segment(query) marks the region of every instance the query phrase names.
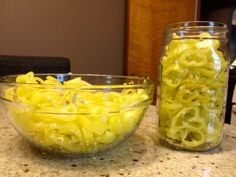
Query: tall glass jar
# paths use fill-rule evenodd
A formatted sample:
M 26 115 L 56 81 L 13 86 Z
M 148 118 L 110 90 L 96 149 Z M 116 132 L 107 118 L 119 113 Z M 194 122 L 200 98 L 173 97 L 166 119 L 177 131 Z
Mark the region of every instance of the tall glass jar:
M 214 22 L 208 22 L 195 21 L 191 22 L 184 22 L 169 25 L 166 30 L 165 37 L 165 44 L 160 63 L 158 85 L 158 94 L 157 105 L 159 118 L 158 125 L 158 130 L 161 141 L 178 149 L 182 149 L 196 151 L 204 151 L 212 149 L 218 146 L 222 142 L 226 98 L 227 90 L 228 68 L 229 62 L 226 44 L 227 40 L 226 36 L 227 28 L 225 24 Z

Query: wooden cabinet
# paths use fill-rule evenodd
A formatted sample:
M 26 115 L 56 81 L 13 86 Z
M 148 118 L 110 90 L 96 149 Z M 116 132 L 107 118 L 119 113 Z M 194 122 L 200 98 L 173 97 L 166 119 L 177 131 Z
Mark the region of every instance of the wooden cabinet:
M 131 75 L 148 76 L 154 81 L 157 87 L 157 69 L 159 61 L 161 51 L 161 47 L 163 47 L 163 34 L 167 24 L 175 22 L 184 21 L 191 21 L 197 19 L 197 15 L 199 10 L 199 1 L 195 0 L 129 0 L 128 3 L 127 35 L 126 62 L 126 74 Z M 155 104 L 156 95 L 153 102 Z

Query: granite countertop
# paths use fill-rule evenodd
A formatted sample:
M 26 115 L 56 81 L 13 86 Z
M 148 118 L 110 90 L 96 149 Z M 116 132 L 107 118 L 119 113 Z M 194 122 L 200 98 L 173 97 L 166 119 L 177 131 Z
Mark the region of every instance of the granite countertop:
M 108 153 L 93 157 L 67 158 L 62 158 L 48 157 L 31 149 L 29 145 L 18 135 L 12 127 L 7 119 L 2 115 L 0 119 L 0 177 L 38 177 L 42 176 L 49 177 L 60 177 L 58 176 L 69 177 L 85 176 L 92 177 L 118 177 L 127 176 L 134 177 L 157 176 L 164 176 L 169 177 L 173 176 L 180 177 L 236 177 L 236 127 L 229 125 L 225 125 L 225 137 L 221 146 L 211 152 L 197 153 L 173 150 L 162 146 L 157 143 L 155 136 L 155 106 L 150 106 L 141 125 L 134 135 L 133 135 L 125 142 Z

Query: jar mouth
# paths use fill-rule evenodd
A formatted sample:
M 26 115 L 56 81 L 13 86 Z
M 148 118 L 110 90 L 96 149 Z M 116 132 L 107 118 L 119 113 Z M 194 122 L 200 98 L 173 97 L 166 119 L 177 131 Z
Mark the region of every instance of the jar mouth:
M 208 38 L 206 39 L 212 38 L 225 39 L 226 37 L 226 33 L 228 32 L 227 25 L 223 23 L 219 22 L 207 21 L 185 21 L 187 22 L 182 22 L 172 23 L 168 25 L 167 24 L 166 32 L 171 34 L 175 33 L 178 37 L 183 38 L 191 38 L 195 37 L 197 38 L 203 33 L 207 33 L 210 35 L 202 38 Z
M 199 29 L 219 29 L 227 31 L 227 25 L 223 23 L 219 22 L 207 21 L 185 21 L 187 22 L 182 22 L 172 23 L 168 25 L 167 24 L 167 29 L 177 30 L 184 29 L 189 29 L 189 30 L 198 28 Z

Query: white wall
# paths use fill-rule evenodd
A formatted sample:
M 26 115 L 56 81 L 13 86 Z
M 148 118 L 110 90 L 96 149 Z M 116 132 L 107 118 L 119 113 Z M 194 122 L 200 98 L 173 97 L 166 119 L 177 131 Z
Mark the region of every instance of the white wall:
M 125 0 L 0 0 L 0 55 L 4 55 L 8 54 L 15 55 L 32 55 L 63 56 L 71 58 L 72 72 L 83 73 L 96 73 L 119 74 L 123 74 L 125 19 Z

